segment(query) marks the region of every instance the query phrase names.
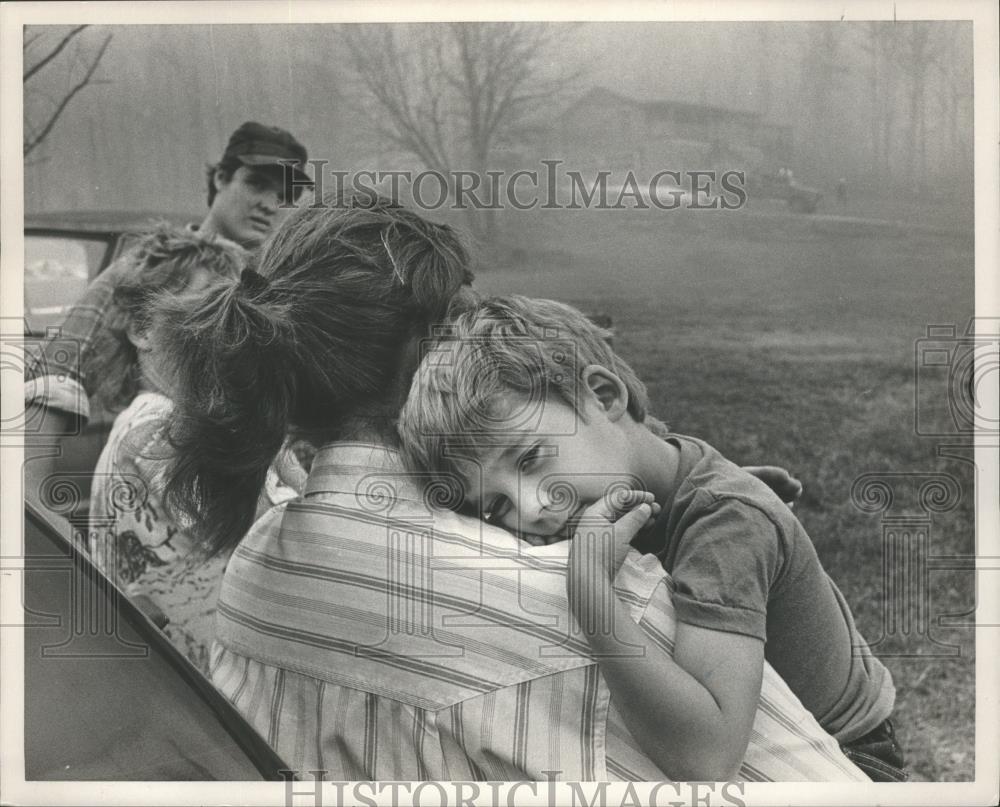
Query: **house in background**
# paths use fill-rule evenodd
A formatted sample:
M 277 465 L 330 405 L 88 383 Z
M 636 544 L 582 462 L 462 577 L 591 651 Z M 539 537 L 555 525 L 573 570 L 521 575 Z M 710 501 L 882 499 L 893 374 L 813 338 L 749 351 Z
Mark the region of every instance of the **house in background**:
M 792 151 L 792 127 L 765 122 L 759 113 L 680 101 L 646 101 L 630 98 L 605 88 L 595 87 L 574 102 L 551 122 L 549 152 L 565 161 L 567 167 L 624 172 L 631 170 L 639 177 L 651 175 L 661 170 L 738 169 L 759 171 L 790 163 Z

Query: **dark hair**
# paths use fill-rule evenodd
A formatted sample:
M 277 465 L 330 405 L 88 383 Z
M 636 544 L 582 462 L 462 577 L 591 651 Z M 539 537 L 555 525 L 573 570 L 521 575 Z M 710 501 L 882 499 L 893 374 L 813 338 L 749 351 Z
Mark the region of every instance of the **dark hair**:
M 178 393 L 170 437 L 175 453 L 164 497 L 174 516 L 187 520 L 211 553 L 233 548 L 250 526 L 267 470 L 289 433 L 319 442 L 371 433 L 392 441 L 395 422 L 417 363 L 416 344 L 457 303 L 471 297 L 468 253 L 458 235 L 449 227 L 432 223 L 388 200 L 354 197 L 296 211 L 265 244 L 256 272 L 246 271 L 242 281 L 216 284 L 196 299 L 175 300 L 164 307 L 159 339 L 178 367 Z
M 231 181 L 238 168 L 245 167 L 251 175 L 255 174 L 259 177 L 273 183 L 280 187 L 281 200 L 283 204 L 291 204 L 298 200 L 305 189 L 304 185 L 292 181 L 292 174 L 280 165 L 270 165 L 252 166 L 244 164 L 237 158 L 229 157 L 215 165 L 207 165 L 206 170 L 209 208 L 213 205 L 218 192 L 215 186 L 215 173 L 221 170 L 226 181 Z
M 86 353 L 82 367 L 85 387 L 107 409 L 115 411 L 126 407 L 139 391 L 138 353 L 128 334 L 129 327 L 142 331 L 148 328 L 156 299 L 161 295 L 181 293 L 192 280 L 194 271 L 200 267 L 223 277 L 235 277 L 245 264 L 247 254 L 233 243 L 202 237 L 195 230 L 178 229 L 165 224 L 140 239 L 124 259 L 129 262 L 128 269 L 117 278 L 111 302 L 94 334 L 91 348 Z
M 211 207 L 217 194 L 217 190 L 215 186 L 215 175 L 217 171 L 222 171 L 226 181 L 231 180 L 233 175 L 243 164 L 237 157 L 224 157 L 219 163 L 206 165 L 207 191 L 208 206 Z

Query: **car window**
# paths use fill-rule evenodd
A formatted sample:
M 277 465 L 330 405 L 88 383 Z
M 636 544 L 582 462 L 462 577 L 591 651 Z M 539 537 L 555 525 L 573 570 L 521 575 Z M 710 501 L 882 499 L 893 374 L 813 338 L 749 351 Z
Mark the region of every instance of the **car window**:
M 107 239 L 76 236 L 38 235 L 27 233 L 25 237 L 24 292 L 25 317 L 31 332 L 44 333 L 46 328 L 59 325 L 72 305 L 82 296 L 89 282 L 100 270 L 109 247 Z

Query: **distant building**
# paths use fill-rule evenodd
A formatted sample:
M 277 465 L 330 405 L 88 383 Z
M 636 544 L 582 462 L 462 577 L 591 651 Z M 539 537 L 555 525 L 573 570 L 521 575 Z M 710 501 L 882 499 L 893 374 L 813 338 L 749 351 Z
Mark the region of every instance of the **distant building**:
M 759 170 L 790 162 L 792 147 L 792 127 L 765 122 L 759 113 L 679 101 L 646 101 L 630 98 L 605 88 L 595 87 L 574 102 L 553 121 L 550 133 L 550 151 L 569 165 L 648 174 L 665 169 L 675 170 L 744 168 Z

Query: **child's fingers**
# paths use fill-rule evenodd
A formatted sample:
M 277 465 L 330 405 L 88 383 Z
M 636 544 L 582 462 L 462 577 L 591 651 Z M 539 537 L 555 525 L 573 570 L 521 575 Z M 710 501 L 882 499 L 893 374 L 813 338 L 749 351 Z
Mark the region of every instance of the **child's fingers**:
M 652 526 L 662 510 L 661 506 L 654 501 L 651 505 L 651 513 L 646 523 L 643 528 L 644 529 Z
M 655 501 L 652 495 L 641 491 L 635 491 L 636 497 L 619 498 L 617 502 L 610 501 L 608 496 L 603 497 L 585 510 L 578 524 L 578 529 L 599 529 L 603 526 L 614 525 L 618 536 L 630 531 L 629 539 L 641 529 L 651 523 L 659 513 L 661 508 Z
M 594 523 L 595 521 L 614 522 L 615 514 L 604 496 L 602 498 L 585 508 L 580 517 L 579 522 L 581 526 L 587 522 Z
M 643 501 L 638 506 L 622 515 L 614 524 L 615 538 L 617 543 L 622 544 L 629 541 L 644 528 L 652 517 L 652 504 Z
M 645 504 L 651 507 L 656 504 L 653 494 L 648 492 L 634 489 L 615 489 L 610 491 L 584 510 L 581 521 L 599 519 L 611 523 L 615 523 L 625 514 L 632 511 L 640 505 Z M 656 506 L 659 513 L 659 505 Z
M 650 492 L 637 489 L 623 489 L 619 488 L 608 492 L 604 498 L 608 501 L 609 505 L 613 512 L 621 514 L 635 508 L 641 504 L 645 503 L 650 505 L 654 503 L 654 496 Z
M 652 495 L 643 491 L 617 492 L 617 499 L 609 495 L 603 497 L 585 510 L 577 525 L 570 553 L 570 568 L 580 565 L 580 557 L 589 557 L 596 568 L 617 569 L 623 561 L 633 538 L 655 520 L 661 509 Z

